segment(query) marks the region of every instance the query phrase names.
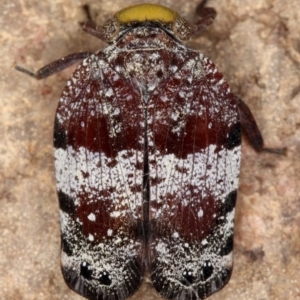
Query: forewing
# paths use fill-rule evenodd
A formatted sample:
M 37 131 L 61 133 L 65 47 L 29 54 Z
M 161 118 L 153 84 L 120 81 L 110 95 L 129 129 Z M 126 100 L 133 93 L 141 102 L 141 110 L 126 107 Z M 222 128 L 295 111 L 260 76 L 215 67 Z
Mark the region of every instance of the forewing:
M 155 288 L 164 298 L 185 300 L 192 299 L 204 299 L 224 286 L 230 278 L 232 267 L 234 208 L 239 175 L 241 134 L 236 101 L 222 75 L 208 59 L 190 50 L 187 54 L 186 64 L 161 84 L 152 98 L 149 110 L 149 123 L 148 130 L 150 185 L 150 210 L 151 232 L 149 246 L 150 275 Z
M 87 58 L 77 69 L 65 87 L 57 110 L 54 134 L 56 176 L 61 215 L 62 254 L 61 261 L 64 278 L 70 288 L 89 299 L 124 299 L 134 292 L 140 284 L 143 274 L 143 240 L 139 239 L 138 226 L 142 216 L 143 144 L 143 137 L 140 124 L 144 123 L 139 93 L 130 80 L 122 77 L 114 70 L 100 52 Z

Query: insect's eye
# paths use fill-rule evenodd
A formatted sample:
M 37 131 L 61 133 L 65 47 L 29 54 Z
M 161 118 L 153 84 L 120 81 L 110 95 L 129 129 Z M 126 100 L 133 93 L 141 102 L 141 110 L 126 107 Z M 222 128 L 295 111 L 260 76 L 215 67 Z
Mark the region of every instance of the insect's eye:
M 173 25 L 173 31 L 177 37 L 178 36 L 181 40 L 188 40 L 191 34 L 191 27 L 188 22 L 184 19 L 180 17 L 177 17 L 174 22 Z
M 102 33 L 106 41 L 109 42 L 113 40 L 119 33 L 120 28 L 119 27 L 120 25 L 117 19 L 115 18 L 113 18 L 109 20 L 103 25 L 102 32 Z
M 184 282 L 182 282 L 183 284 L 188 286 L 189 285 L 193 283 L 195 279 L 195 277 L 192 270 L 188 269 L 186 269 L 182 272 L 182 276 L 184 277 Z
M 90 280 L 92 279 L 92 274 L 93 272 L 91 268 L 90 264 L 85 261 L 84 260 L 81 264 L 80 269 L 80 275 L 84 277 L 85 279 Z
M 101 284 L 106 285 L 110 285 L 112 281 L 109 273 L 105 271 L 101 272 L 100 273 L 99 280 Z
M 206 261 L 205 261 L 201 267 L 200 275 L 202 280 L 205 281 L 213 274 L 214 268 L 209 260 L 208 260 Z

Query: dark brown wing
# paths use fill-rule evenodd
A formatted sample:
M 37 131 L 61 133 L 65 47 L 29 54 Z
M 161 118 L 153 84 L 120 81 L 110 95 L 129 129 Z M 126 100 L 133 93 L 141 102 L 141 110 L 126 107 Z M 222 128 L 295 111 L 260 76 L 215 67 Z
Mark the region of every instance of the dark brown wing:
M 239 174 L 241 133 L 236 101 L 222 75 L 209 60 L 196 52 L 190 51 L 183 67 L 161 84 L 151 100 L 153 104 L 148 113 L 149 119 L 153 119 L 148 128 L 150 191 L 150 212 L 151 232 L 149 244 L 150 275 L 155 288 L 164 298 L 188 300 L 195 299 L 204 299 L 224 286 L 230 278 L 232 267 L 234 208 Z
M 141 283 L 143 272 L 143 240 L 138 237 L 138 226 L 142 216 L 142 199 L 144 147 L 140 125 L 144 122 L 140 105 L 141 101 L 139 93 L 130 80 L 123 78 L 108 65 L 101 52 L 89 57 L 81 64 L 68 82 L 62 94 L 57 111 L 54 133 L 55 153 L 55 163 L 58 193 L 61 211 L 62 254 L 61 260 L 63 275 L 70 288 L 89 299 L 124 299 L 133 293 Z

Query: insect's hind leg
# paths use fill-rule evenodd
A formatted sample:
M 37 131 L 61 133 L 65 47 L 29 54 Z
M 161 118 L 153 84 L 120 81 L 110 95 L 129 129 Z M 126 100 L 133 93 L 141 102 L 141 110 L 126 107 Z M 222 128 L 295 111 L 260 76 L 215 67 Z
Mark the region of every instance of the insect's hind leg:
M 237 99 L 238 111 L 239 111 L 240 119 L 242 130 L 242 132 L 256 152 L 263 152 L 261 151 L 268 152 L 278 154 L 285 154 L 286 150 L 285 148 L 268 148 L 264 147 L 264 143 L 263 138 L 254 117 L 249 108 L 241 99 Z

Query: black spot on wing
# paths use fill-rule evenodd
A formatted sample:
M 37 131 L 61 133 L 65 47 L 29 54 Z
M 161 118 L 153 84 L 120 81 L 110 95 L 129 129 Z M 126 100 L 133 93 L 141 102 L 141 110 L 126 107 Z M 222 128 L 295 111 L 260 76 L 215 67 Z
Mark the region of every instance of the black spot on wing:
M 66 149 L 67 147 L 67 137 L 65 132 L 58 120 L 57 116 L 55 117 L 54 130 L 54 147 L 57 149 L 61 148 L 62 149 Z
M 228 268 L 222 268 L 221 270 L 217 270 L 209 260 L 206 260 L 200 267 L 199 271 L 196 274 L 195 270 L 184 269 L 181 275 L 181 279 L 177 281 L 166 277 L 161 276 L 161 272 L 157 269 L 157 273 L 155 272 L 150 275 L 153 285 L 157 291 L 163 298 L 172 299 L 178 299 L 195 300 L 204 299 L 224 287 L 229 280 L 231 275 L 232 269 Z
M 235 207 L 236 202 L 237 192 L 235 189 L 234 191 L 230 192 L 226 197 L 224 203 L 222 204 L 221 211 L 223 216 L 224 216 L 228 213 L 232 211 Z
M 214 272 L 214 268 L 210 261 L 208 260 L 209 261 L 205 261 L 202 266 L 201 269 L 200 273 L 200 277 L 202 281 L 206 281 L 212 276 Z
M 71 256 L 73 253 L 71 245 L 70 245 L 66 239 L 65 240 L 62 234 L 61 236 L 61 247 L 62 251 L 66 253 L 69 256 Z
M 58 195 L 60 208 L 61 210 L 70 215 L 72 215 L 73 214 L 75 210 L 75 206 L 73 198 L 72 198 L 66 194 L 61 191 L 58 191 Z
M 182 273 L 183 280 L 181 280 L 181 283 L 186 286 L 189 286 L 194 283 L 195 279 L 196 279 L 194 274 L 193 270 L 185 269 Z
M 72 266 L 63 266 L 62 269 L 63 276 L 65 281 L 70 288 L 78 293 L 88 299 L 95 300 L 107 299 L 112 300 L 117 300 L 126 299 L 134 293 L 140 285 L 143 277 L 143 267 L 139 264 L 137 260 L 134 259 L 129 261 L 126 266 L 122 265 L 124 271 L 127 275 L 125 281 L 120 281 L 120 278 L 112 278 L 108 272 L 104 270 L 97 274 L 94 271 L 94 266 L 86 261 L 82 261 L 79 266 L 79 271 L 75 270 Z
M 85 261 L 83 261 L 80 266 L 80 275 L 84 277 L 85 279 L 90 280 L 92 279 L 93 272 L 92 271 L 90 264 Z
M 226 148 L 229 150 L 231 150 L 240 145 L 241 145 L 241 125 L 240 123 L 236 123 L 230 130 L 227 135 L 227 139 Z
M 223 244 L 222 246 L 219 252 L 219 253 L 221 256 L 225 256 L 232 252 L 233 248 L 233 235 L 230 235 L 225 242 L 224 246 Z
M 112 282 L 110 275 L 107 271 L 102 271 L 104 272 L 101 272 L 99 276 L 99 280 L 101 284 L 109 286 Z

